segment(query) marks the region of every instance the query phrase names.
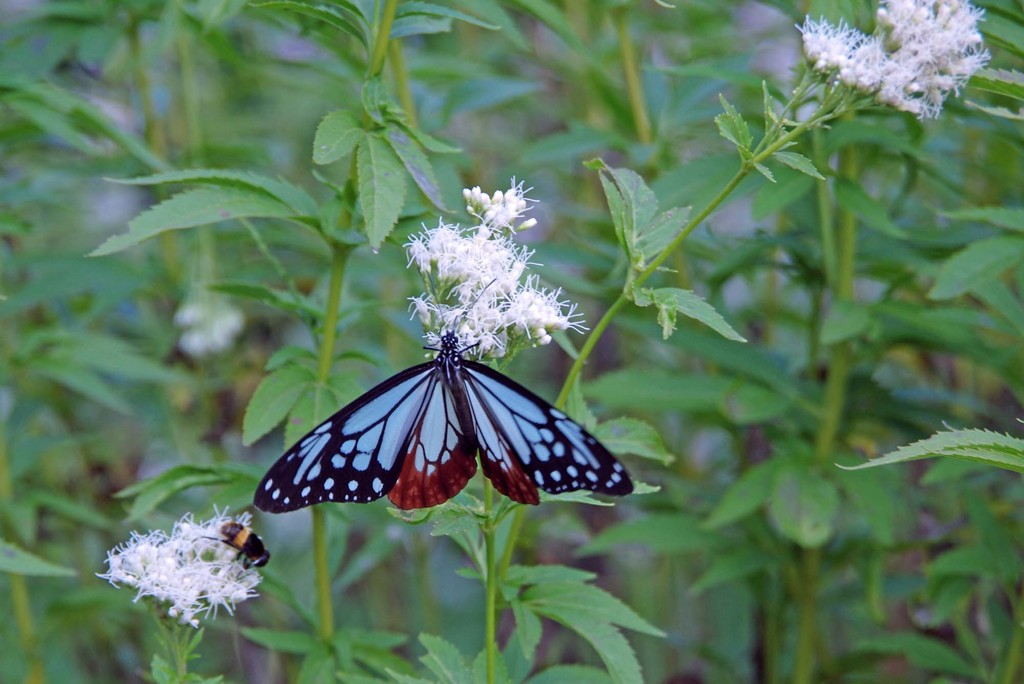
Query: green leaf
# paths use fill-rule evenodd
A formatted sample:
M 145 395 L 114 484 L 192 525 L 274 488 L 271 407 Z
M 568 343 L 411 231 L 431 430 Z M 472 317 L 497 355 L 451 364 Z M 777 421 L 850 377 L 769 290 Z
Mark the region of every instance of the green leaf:
M 1024 207 L 1014 207 L 992 206 L 990 207 L 970 207 L 954 211 L 942 212 L 941 215 L 952 219 L 982 222 L 1010 230 L 1024 232 Z
M 359 118 L 352 112 L 348 110 L 336 110 L 326 115 L 321 121 L 316 130 L 313 147 L 313 160 L 315 164 L 325 165 L 341 159 L 350 153 L 364 136 L 366 132 L 362 127 Z
M 332 0 L 332 4 L 324 4 L 299 0 L 268 0 L 268 1 L 252 3 L 254 7 L 283 10 L 312 17 L 323 23 L 357 39 L 364 48 L 368 47 L 370 42 L 369 37 L 370 33 L 365 19 L 354 3 L 337 0 Z
M 945 261 L 941 267 L 934 286 L 927 296 L 932 299 L 947 299 L 967 292 L 977 285 L 999 277 L 1003 272 L 1021 262 L 1024 257 L 1024 238 L 1008 236 L 1000 236 L 974 242 Z
M 642 371 L 635 368 L 607 373 L 583 386 L 585 395 L 600 400 L 605 407 L 635 410 L 638 405 L 648 410 L 693 412 L 698 411 L 710 411 L 718 413 L 728 394 L 735 389 L 735 381 L 726 377 L 703 374 L 688 374 L 659 371 Z
M 159 474 L 136 483 L 117 492 L 114 496 L 120 499 L 135 497 L 129 509 L 128 520 L 133 521 L 143 518 L 154 511 L 160 504 L 175 494 L 197 486 L 204 486 L 234 484 L 249 478 L 254 488 L 258 479 L 250 473 L 236 466 L 224 465 L 203 466 L 199 465 L 178 465 Z
M 314 320 L 318 320 L 323 315 L 322 304 L 318 305 L 313 303 L 311 299 L 291 292 L 279 290 L 259 284 L 239 282 L 222 282 L 210 286 L 210 289 L 237 297 L 250 299 L 284 311 Z
M 387 129 L 387 138 L 393 150 L 397 154 L 408 173 L 423 193 L 437 209 L 445 212 L 449 211 L 444 205 L 437 179 L 430 161 L 417 142 L 408 135 L 402 127 L 395 125 L 389 125 Z
M 0 538 L 0 571 L 27 576 L 52 577 L 68 577 L 78 574 L 72 569 L 60 566 L 19 548 Z
M 733 582 L 761 571 L 775 564 L 775 560 L 759 548 L 744 547 L 735 551 L 719 553 L 714 556 L 710 567 L 690 586 L 690 591 L 696 595 L 714 587 Z
M 855 644 L 854 650 L 858 652 L 873 652 L 905 657 L 914 666 L 928 670 L 975 678 L 979 675 L 978 670 L 944 642 L 911 632 L 896 632 L 888 631 L 884 635 L 862 639 Z
M 193 183 L 221 187 L 236 188 L 261 193 L 292 208 L 297 216 L 311 217 L 317 214 L 317 205 L 315 199 L 299 187 L 281 179 L 273 179 L 256 173 L 226 169 L 209 169 L 202 168 L 174 171 L 126 179 L 111 179 L 116 183 L 128 185 L 153 185 L 175 183 Z
M 614 454 L 631 454 L 659 461 L 666 465 L 674 461 L 674 456 L 667 451 L 661 437 L 653 426 L 639 419 L 624 417 L 603 422 L 597 425 L 592 433 Z
M 806 175 L 819 180 L 825 180 L 825 177 L 817 170 L 812 161 L 803 155 L 793 152 L 780 151 L 773 154 L 772 157 L 785 165 Z
M 542 634 L 542 624 L 537 615 L 527 608 L 517 599 L 510 602 L 513 611 L 518 638 L 522 653 L 525 659 L 532 662 L 536 648 L 540 641 Z
M 998 467 L 1024 474 L 1024 440 L 981 429 L 966 429 L 962 430 L 940 432 L 928 438 L 900 448 L 884 456 L 857 466 L 845 467 L 845 469 L 854 470 L 939 456 L 944 456 Z
M 406 188 L 402 164 L 387 142 L 377 135 L 368 135 L 359 142 L 357 149 L 359 200 L 362 207 L 366 234 L 372 248 L 378 249 L 393 229 L 404 205 Z
M 491 24 L 465 13 L 446 7 L 426 2 L 403 2 L 399 7 L 396 16 L 403 16 L 420 14 L 457 20 L 489 30 L 500 30 L 499 26 Z
M 427 650 L 427 655 L 421 658 L 421 662 L 442 682 L 449 684 L 474 684 L 472 672 L 462 655 L 454 646 L 441 638 L 427 634 L 421 634 L 419 640 Z
M 571 610 L 552 609 L 539 612 L 569 628 L 590 643 L 603 662 L 614 684 L 643 684 L 642 671 L 634 653 L 628 642 L 619 629 L 604 621 L 591 619 L 590 617 Z
M 859 336 L 867 331 L 871 323 L 871 309 L 867 306 L 850 301 L 841 299 L 834 302 L 821 327 L 820 340 L 823 345 L 830 345 Z
M 715 122 L 721 136 L 736 145 L 742 159 L 747 159 L 750 155 L 750 150 L 752 142 L 752 137 L 748 125 L 735 108 L 727 101 L 723 95 L 719 94 L 719 99 L 725 113 L 715 116 Z
M 702 530 L 697 517 L 687 513 L 656 513 L 616 524 L 603 530 L 589 542 L 580 548 L 577 553 L 581 556 L 595 555 L 609 552 L 622 545 L 643 545 L 660 554 L 684 553 L 711 548 L 716 537 Z
M 182 229 L 239 218 L 289 218 L 295 215 L 291 208 L 261 192 L 231 187 L 204 187 L 182 192 L 148 209 L 130 222 L 128 233 L 110 237 L 89 255 L 100 256 L 119 252 L 167 231 Z
M 266 376 L 255 391 L 246 409 L 243 424 L 243 444 L 250 445 L 278 425 L 287 416 L 304 392 L 311 391 L 315 382 L 315 375 L 304 366 L 293 364 L 279 369 Z
M 829 541 L 834 533 L 835 520 L 840 502 L 838 490 L 832 482 L 803 467 L 797 466 L 783 468 L 777 474 L 769 504 L 769 516 L 782 534 L 805 548 L 817 548 Z
M 769 499 L 773 489 L 779 461 L 768 460 L 751 467 L 729 486 L 702 526 L 707 529 L 716 529 L 744 518 L 761 508 Z
M 658 321 L 662 327 L 663 339 L 669 339 L 676 326 L 677 313 L 679 313 L 703 323 L 728 339 L 740 342 L 747 341 L 727 323 L 715 308 L 694 292 L 677 288 L 667 288 L 651 289 L 643 288 L 634 292 L 634 302 L 643 308 L 654 304 L 658 310 Z
M 841 207 L 855 214 L 866 226 L 875 230 L 882 234 L 902 240 L 908 237 L 907 233 L 892 221 L 887 210 L 879 203 L 865 192 L 861 186 L 843 178 L 837 178 L 835 188 L 836 198 Z
M 571 614 L 574 620 L 582 620 L 592 622 L 605 622 L 643 633 L 655 636 L 664 636 L 663 632 L 650 624 L 624 603 L 609 593 L 595 586 L 574 581 L 568 582 L 553 581 L 534 585 L 523 592 L 521 599 L 523 604 L 535 612 L 557 620 Z
M 575 665 L 558 665 L 544 670 L 528 679 L 524 684 L 611 684 L 612 680 L 607 673 L 594 667 Z
M 240 632 L 247 639 L 272 651 L 281 653 L 304 654 L 313 650 L 317 645 L 317 639 L 309 633 L 298 631 L 243 627 Z
M 970 78 L 969 86 L 1007 96 L 1019 100 L 1024 100 L 1024 73 L 1017 71 L 1005 69 L 981 69 Z
M 578 583 L 590 581 L 596 578 L 595 574 L 587 571 L 556 564 L 546 564 L 533 566 L 519 565 L 513 565 L 509 567 L 504 579 L 506 584 L 514 586 L 522 586 L 560 582 L 574 582 Z

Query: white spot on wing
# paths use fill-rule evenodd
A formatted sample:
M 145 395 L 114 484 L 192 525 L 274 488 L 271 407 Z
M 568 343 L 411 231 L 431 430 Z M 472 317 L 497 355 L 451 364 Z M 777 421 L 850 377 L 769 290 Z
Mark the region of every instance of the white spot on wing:
M 356 470 L 365 471 L 368 466 L 372 456 L 370 453 L 359 453 L 353 460 L 352 465 Z
M 335 482 L 333 478 L 328 478 L 324 483 L 323 485 L 325 490 L 330 490 L 334 487 Z
M 353 492 L 358 488 L 358 482 L 355 480 L 350 480 L 348 484 L 348 489 Z
M 380 478 L 374 478 L 372 485 L 374 491 L 379 494 L 383 488 L 383 483 Z

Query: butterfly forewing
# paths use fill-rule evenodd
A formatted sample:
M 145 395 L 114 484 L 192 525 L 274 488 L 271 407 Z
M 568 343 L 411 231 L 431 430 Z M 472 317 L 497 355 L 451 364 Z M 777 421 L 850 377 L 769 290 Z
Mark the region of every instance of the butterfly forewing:
M 291 447 L 269 470 L 257 488 L 253 503 L 260 509 L 275 513 L 289 511 L 326 501 L 345 502 L 367 502 L 380 498 L 389 492 L 399 478 L 405 459 L 404 448 L 418 419 L 422 419 L 427 399 L 441 385 L 435 365 L 427 363 L 410 368 L 381 383 L 326 420 Z
M 536 486 L 551 494 L 583 489 L 617 495 L 629 494 L 633 489 L 632 482 L 623 467 L 606 448 L 577 423 L 525 388 L 484 365 L 473 362 L 464 362 L 462 374 L 480 448 L 483 470 L 499 491 L 517 501 L 524 503 L 537 503 Z

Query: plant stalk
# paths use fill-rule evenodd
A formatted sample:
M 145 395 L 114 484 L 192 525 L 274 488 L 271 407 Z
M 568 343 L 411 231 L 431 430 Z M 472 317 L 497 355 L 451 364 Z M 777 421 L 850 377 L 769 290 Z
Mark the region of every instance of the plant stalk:
M 387 53 L 391 30 L 397 7 L 397 0 L 385 0 L 384 6 L 377 29 L 373 47 L 368 65 L 368 78 L 373 78 L 379 75 L 382 70 Z
M 321 417 L 321 398 L 332 368 L 337 330 L 338 315 L 345 265 L 351 248 L 335 242 L 331 242 L 332 259 L 318 364 L 317 387 L 314 402 L 314 418 L 318 421 Z M 314 506 L 311 510 L 314 563 L 318 601 L 319 623 L 319 636 L 325 641 L 331 638 L 334 631 L 333 606 L 331 598 L 330 577 L 327 559 L 327 539 L 325 515 L 321 508 Z
M 628 96 L 632 113 L 638 141 L 643 144 L 651 144 L 653 137 L 645 100 L 637 57 L 634 43 L 628 29 L 626 6 L 621 6 L 611 11 L 612 21 L 616 29 Z
M 495 546 L 496 542 L 496 522 L 493 517 L 493 489 L 489 482 L 484 478 L 484 499 L 485 519 L 483 530 L 485 545 L 485 640 L 486 662 L 486 684 L 494 684 L 496 679 L 497 643 L 496 634 L 496 609 L 498 568 L 496 562 Z

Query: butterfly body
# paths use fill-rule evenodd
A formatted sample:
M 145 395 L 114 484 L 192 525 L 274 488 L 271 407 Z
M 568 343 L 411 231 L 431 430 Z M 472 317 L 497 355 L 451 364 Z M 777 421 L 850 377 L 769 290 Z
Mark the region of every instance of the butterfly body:
M 631 493 L 633 485 L 621 464 L 586 430 L 525 388 L 483 364 L 466 360 L 457 336 L 451 332 L 443 334 L 435 360 L 406 369 L 378 385 L 329 418 L 296 443 L 271 467 L 257 488 L 253 503 L 260 509 L 277 513 L 325 502 L 369 502 L 386 495 L 398 508 L 408 509 L 435 506 L 456 495 L 476 472 L 478 452 L 483 470 L 498 491 L 520 503 L 538 504 L 538 488 L 554 493 L 584 489 L 618 495 Z

